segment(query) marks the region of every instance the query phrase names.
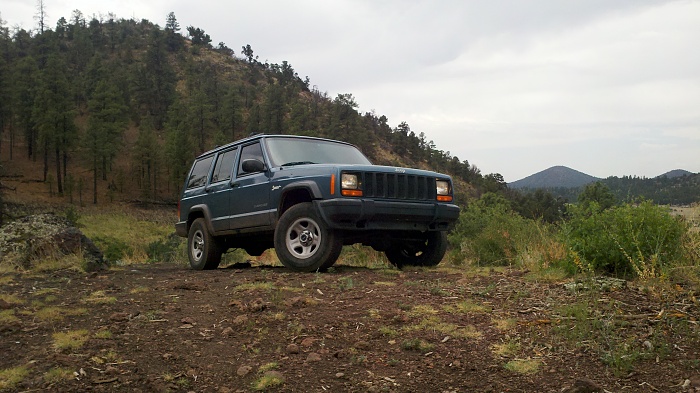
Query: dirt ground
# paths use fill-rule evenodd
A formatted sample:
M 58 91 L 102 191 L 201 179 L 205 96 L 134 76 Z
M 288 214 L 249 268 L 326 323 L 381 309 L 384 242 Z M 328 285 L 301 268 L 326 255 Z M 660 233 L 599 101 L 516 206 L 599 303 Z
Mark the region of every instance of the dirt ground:
M 290 272 L 284 268 L 239 266 L 211 271 L 194 271 L 174 264 L 130 265 L 89 275 L 71 270 L 0 275 L 0 370 L 13 370 L 20 376 L 10 385 L 7 371 L 0 380 L 9 391 L 114 392 L 245 392 L 257 390 L 279 392 L 556 392 L 567 391 L 652 392 L 700 392 L 700 337 L 697 321 L 700 311 L 695 294 L 679 285 L 662 293 L 630 285 L 620 289 L 567 290 L 561 282 L 539 282 L 520 270 L 460 270 L 443 268 L 424 270 L 367 269 L 338 266 L 327 273 L 306 274 Z

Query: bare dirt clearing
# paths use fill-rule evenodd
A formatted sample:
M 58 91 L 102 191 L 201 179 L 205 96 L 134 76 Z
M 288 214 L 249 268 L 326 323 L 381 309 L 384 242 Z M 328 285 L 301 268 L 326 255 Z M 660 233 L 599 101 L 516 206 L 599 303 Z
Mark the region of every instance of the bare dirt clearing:
M 588 378 L 590 387 L 612 391 L 645 391 L 684 392 L 700 389 L 700 343 L 697 319 L 700 313 L 695 294 L 678 286 L 663 293 L 628 287 L 610 290 L 571 290 L 558 283 L 538 283 L 522 271 L 409 270 L 375 270 L 340 266 L 325 274 L 301 274 L 270 267 L 193 271 L 171 264 L 131 265 L 93 274 L 66 271 L 0 275 L 0 385 L 12 391 L 160 391 L 245 392 L 253 390 L 295 392 L 355 391 L 424 392 L 558 392 Z

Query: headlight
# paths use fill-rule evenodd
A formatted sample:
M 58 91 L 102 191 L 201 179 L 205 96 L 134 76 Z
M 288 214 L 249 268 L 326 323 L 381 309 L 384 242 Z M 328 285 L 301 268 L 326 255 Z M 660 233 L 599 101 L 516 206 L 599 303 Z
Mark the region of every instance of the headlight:
M 343 173 L 341 179 L 341 185 L 342 189 L 357 189 L 358 187 L 358 180 L 357 175 L 353 174 Z
M 436 185 L 437 201 L 450 202 L 452 201 L 451 190 L 451 186 L 449 181 L 445 180 L 436 180 Z
M 341 178 L 341 194 L 344 196 L 360 197 L 363 196 L 363 190 L 362 192 L 360 181 L 357 174 L 346 173 L 342 173 Z

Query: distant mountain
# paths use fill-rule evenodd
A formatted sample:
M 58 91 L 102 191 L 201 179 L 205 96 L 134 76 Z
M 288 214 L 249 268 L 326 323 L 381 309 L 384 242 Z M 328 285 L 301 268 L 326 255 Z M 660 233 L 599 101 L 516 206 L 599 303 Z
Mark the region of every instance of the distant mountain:
M 665 177 L 669 178 L 673 178 L 680 177 L 688 175 L 693 175 L 695 174 L 686 170 L 679 169 L 675 169 L 675 170 L 670 171 L 660 175 L 656 177 L 658 178 Z
M 564 166 L 555 166 L 508 184 L 509 187 L 514 189 L 529 188 L 577 188 L 602 179 L 574 170 Z

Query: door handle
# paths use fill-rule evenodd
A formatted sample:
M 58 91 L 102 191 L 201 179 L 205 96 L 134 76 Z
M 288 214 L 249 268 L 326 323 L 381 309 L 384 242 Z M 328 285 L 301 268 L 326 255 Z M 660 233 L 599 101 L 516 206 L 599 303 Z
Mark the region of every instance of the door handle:
M 236 188 L 240 187 L 240 183 L 239 183 L 235 182 L 237 183 L 232 183 L 230 184 L 231 188 Z

